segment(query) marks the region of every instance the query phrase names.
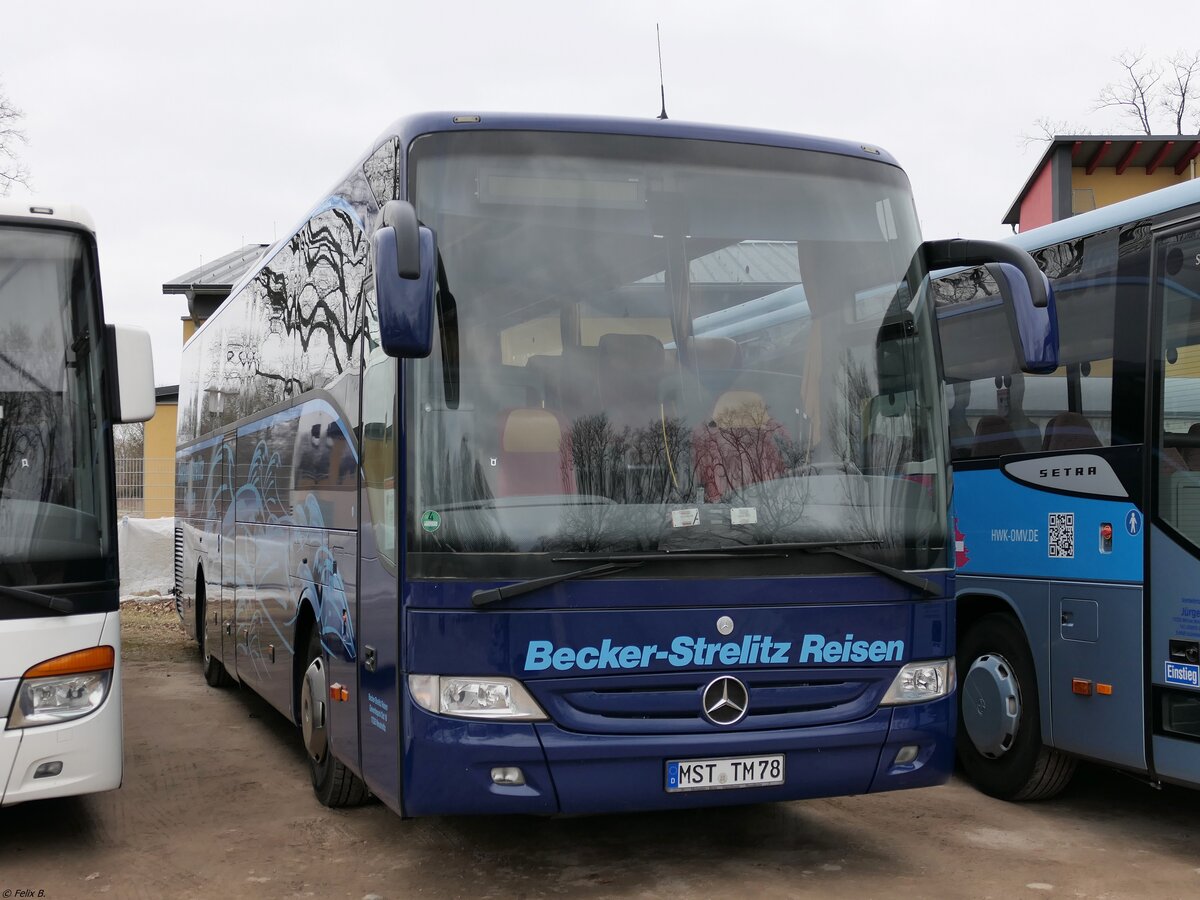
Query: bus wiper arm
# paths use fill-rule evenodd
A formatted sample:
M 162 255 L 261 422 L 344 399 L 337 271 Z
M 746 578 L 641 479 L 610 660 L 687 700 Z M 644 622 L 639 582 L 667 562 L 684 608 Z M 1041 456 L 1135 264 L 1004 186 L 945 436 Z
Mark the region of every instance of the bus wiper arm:
M 566 555 L 555 557 L 554 561 L 646 562 L 697 560 L 719 560 L 740 557 L 767 558 L 785 558 L 791 551 L 819 551 L 831 546 L 831 541 L 811 542 L 749 544 L 736 544 L 706 547 L 666 548 L 651 552 L 615 554 L 600 556 L 594 555 Z M 838 546 L 850 544 L 879 544 L 877 540 L 837 542 Z
M 471 598 L 473 606 L 477 608 L 526 594 L 562 582 L 569 580 L 597 577 L 640 566 L 642 561 L 631 560 L 619 562 L 607 562 L 601 565 L 556 574 L 540 578 L 532 579 L 501 587 L 474 591 Z
M 687 548 L 659 551 L 655 553 L 620 555 L 599 558 L 610 562 L 629 561 L 656 561 L 669 558 L 682 559 L 725 559 L 737 556 L 750 557 L 781 557 L 790 552 L 823 553 L 836 555 L 878 572 L 897 582 L 920 591 L 928 596 L 941 597 L 944 593 L 931 581 L 923 577 L 857 554 L 844 548 L 848 546 L 865 545 L 879 545 L 879 540 L 867 540 L 777 543 L 730 545 L 713 548 Z M 597 557 L 575 557 L 566 556 L 556 558 L 564 561 Z
M 807 552 L 831 554 L 849 560 L 876 571 L 899 583 L 914 588 L 931 597 L 943 597 L 944 593 L 931 580 L 844 549 L 837 545 L 827 545 L 829 546 L 812 548 Z
M 68 614 L 75 613 L 75 604 L 70 600 L 24 589 L 0 585 L 0 596 L 18 600 L 32 606 Z

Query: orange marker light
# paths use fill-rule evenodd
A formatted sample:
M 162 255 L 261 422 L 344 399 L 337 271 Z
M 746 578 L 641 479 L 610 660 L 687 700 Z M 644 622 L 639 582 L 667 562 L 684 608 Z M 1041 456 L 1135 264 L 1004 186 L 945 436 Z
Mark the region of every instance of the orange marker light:
M 115 663 L 115 652 L 113 647 L 104 645 L 70 653 L 38 663 L 24 673 L 24 678 L 35 678 L 82 673 L 103 670 L 111 670 Z
M 1072 692 L 1077 695 L 1086 696 L 1090 696 L 1092 692 L 1092 683 L 1090 680 L 1078 678 L 1072 678 Z
M 1097 683 L 1096 688 L 1097 694 L 1104 695 L 1112 695 L 1113 691 L 1113 687 L 1111 684 Z
M 348 689 L 337 683 L 333 683 L 329 688 L 330 699 L 336 702 L 347 702 L 349 699 L 349 693 Z

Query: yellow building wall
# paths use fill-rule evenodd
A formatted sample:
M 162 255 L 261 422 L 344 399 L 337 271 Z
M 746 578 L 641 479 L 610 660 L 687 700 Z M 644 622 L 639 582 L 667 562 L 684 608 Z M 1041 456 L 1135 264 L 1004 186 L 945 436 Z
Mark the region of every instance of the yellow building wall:
M 196 331 L 197 325 L 195 321 L 189 317 L 182 317 L 183 335 L 183 343 L 186 343 Z
M 1094 195 L 1095 209 L 1190 180 L 1191 175 L 1190 165 L 1180 176 L 1174 175 L 1174 166 L 1162 166 L 1151 175 L 1146 175 L 1144 167 L 1129 166 L 1121 176 L 1111 167 L 1100 167 L 1089 177 L 1084 167 L 1073 167 L 1072 172 L 1072 191 L 1091 189 Z M 1088 211 L 1086 207 L 1076 208 L 1076 212 Z
M 154 417 L 145 423 L 144 440 L 144 465 L 143 484 L 145 517 L 153 518 L 174 516 L 175 456 L 177 414 L 177 403 L 158 403 Z

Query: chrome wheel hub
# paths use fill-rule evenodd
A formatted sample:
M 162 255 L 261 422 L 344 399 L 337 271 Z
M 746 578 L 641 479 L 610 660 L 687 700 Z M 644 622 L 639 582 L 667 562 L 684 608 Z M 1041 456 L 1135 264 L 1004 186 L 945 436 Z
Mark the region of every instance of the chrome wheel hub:
M 1019 727 L 1022 708 L 1019 685 L 1011 664 L 999 654 L 984 654 L 972 663 L 963 681 L 960 693 L 964 726 L 971 741 L 980 754 L 989 758 L 999 758 L 1011 749 Z
M 316 762 L 322 762 L 327 748 L 326 707 L 327 692 L 325 672 L 322 659 L 318 658 L 310 663 L 303 680 L 301 695 L 301 727 L 305 746 L 311 758 Z

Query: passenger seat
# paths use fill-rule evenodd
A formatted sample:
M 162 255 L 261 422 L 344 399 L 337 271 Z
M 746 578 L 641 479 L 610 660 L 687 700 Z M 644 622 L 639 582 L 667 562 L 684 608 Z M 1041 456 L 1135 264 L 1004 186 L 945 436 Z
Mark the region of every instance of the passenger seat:
M 1200 470 L 1200 447 L 1184 447 L 1180 452 L 1183 461 L 1186 465 L 1187 469 L 1191 471 L 1196 471 Z M 1194 423 L 1189 428 L 1188 435 L 1192 437 L 1200 436 L 1200 423 Z
M 1090 448 L 1102 446 L 1089 421 L 1081 414 L 1073 412 L 1062 412 L 1054 416 L 1047 424 L 1042 446 L 1043 452 Z
M 665 349 L 660 340 L 652 335 L 638 334 L 609 333 L 600 337 L 598 344 L 600 363 L 599 389 L 604 411 L 615 428 L 644 428 L 659 421 L 662 414 L 659 397 L 659 388 L 665 373 Z
M 987 458 L 1021 453 L 1025 450 L 1019 439 L 1013 432 L 1012 427 L 1006 418 L 996 415 L 982 416 L 976 426 L 974 444 L 971 456 L 975 458 Z
M 570 494 L 575 493 L 573 467 L 562 459 L 563 421 L 554 413 L 546 409 L 520 408 L 507 411 L 501 415 L 500 450 L 497 459 L 496 495 L 500 497 Z

